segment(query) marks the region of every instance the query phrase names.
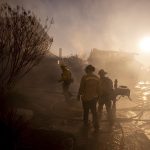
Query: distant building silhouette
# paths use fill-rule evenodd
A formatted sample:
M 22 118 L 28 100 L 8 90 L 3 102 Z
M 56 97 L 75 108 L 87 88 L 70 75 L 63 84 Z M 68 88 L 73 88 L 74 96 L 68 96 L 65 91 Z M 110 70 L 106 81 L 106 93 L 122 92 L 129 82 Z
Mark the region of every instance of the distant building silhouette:
M 107 50 L 100 50 L 95 48 L 93 49 L 92 49 L 89 57 L 88 60 L 89 63 L 94 63 L 92 64 L 97 65 L 97 61 L 100 61 L 104 66 L 108 61 L 112 62 L 111 61 L 123 60 L 121 61 L 129 61 L 134 59 L 134 57 L 138 54 L 136 53 L 131 53 L 123 51 L 119 51 Z
M 124 51 L 120 51 L 106 50 L 99 50 L 95 48 L 93 50 L 92 48 L 90 55 L 88 59 L 88 63 L 93 65 L 96 66 L 97 69 L 99 69 L 103 68 L 107 70 L 111 76 L 112 77 L 120 79 L 121 78 L 131 78 L 131 77 L 136 79 L 137 77 L 138 72 L 139 74 L 139 69 L 141 65 L 135 58 L 136 55 L 139 55 L 136 53 Z

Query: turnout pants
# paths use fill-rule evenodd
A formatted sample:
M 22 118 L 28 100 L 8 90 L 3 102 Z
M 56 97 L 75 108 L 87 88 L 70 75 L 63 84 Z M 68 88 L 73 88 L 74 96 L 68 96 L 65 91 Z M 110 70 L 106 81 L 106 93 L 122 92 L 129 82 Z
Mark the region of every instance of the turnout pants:
M 70 86 L 70 83 L 63 83 L 62 85 L 63 93 L 65 97 L 65 100 L 68 101 L 70 100 L 71 94 L 69 90 Z
M 101 96 L 98 102 L 100 104 L 98 106 L 99 116 L 101 120 L 103 110 L 103 106 L 105 105 L 107 113 L 107 117 L 110 122 L 112 122 L 113 119 L 112 114 L 112 103 L 110 97 L 108 95 L 105 95 Z
M 98 120 L 96 108 L 97 100 L 97 98 L 94 98 L 94 99 L 87 101 L 82 101 L 83 111 L 83 117 L 84 125 L 88 125 L 89 113 L 90 110 L 92 114 L 92 118 L 93 126 L 96 128 L 98 128 L 99 124 L 98 126 Z

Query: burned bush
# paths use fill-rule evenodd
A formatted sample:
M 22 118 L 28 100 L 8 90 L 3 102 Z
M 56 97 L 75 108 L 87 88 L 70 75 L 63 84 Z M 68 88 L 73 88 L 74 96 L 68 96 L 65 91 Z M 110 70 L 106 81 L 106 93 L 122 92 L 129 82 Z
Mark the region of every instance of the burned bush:
M 3 95 L 7 93 L 15 84 L 18 79 L 22 77 L 27 73 L 36 65 L 37 65 L 42 58 L 48 51 L 50 48 L 53 41 L 53 39 L 48 36 L 47 31 L 50 29 L 51 21 L 50 24 L 47 18 L 44 25 L 42 25 L 40 21 L 31 11 L 27 11 L 22 7 L 17 6 L 16 8 L 11 8 L 7 3 L 0 5 L 0 94 Z

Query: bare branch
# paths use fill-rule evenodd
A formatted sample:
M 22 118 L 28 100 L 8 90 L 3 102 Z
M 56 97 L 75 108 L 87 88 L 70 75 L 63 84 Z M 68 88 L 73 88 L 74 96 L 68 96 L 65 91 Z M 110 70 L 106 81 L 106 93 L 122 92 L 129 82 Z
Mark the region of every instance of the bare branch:
M 39 21 L 39 19 L 30 11 L 26 11 L 22 6 L 22 8 L 18 6 L 15 8 L 11 8 L 7 3 L 0 5 L 0 92 L 2 93 L 15 85 L 16 81 L 21 77 L 22 77 L 27 73 L 36 65 L 37 65 L 42 58 L 48 51 L 52 44 L 53 40 L 53 39 L 48 36 L 47 32 L 51 26 L 51 22 L 49 25 L 48 23 L 48 19 L 46 19 L 45 23 L 46 24 L 42 26 L 42 25 Z

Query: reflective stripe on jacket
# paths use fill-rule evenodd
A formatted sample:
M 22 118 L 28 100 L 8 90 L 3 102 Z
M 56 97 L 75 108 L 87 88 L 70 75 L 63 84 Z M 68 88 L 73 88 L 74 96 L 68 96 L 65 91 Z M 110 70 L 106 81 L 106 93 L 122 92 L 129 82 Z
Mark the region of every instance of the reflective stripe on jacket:
M 80 85 L 79 91 L 78 95 L 80 95 L 82 100 L 85 101 L 92 100 L 93 98 L 97 98 L 98 96 L 98 91 L 99 79 L 96 75 L 92 74 L 87 74 L 89 75 L 84 75 L 81 80 Z

